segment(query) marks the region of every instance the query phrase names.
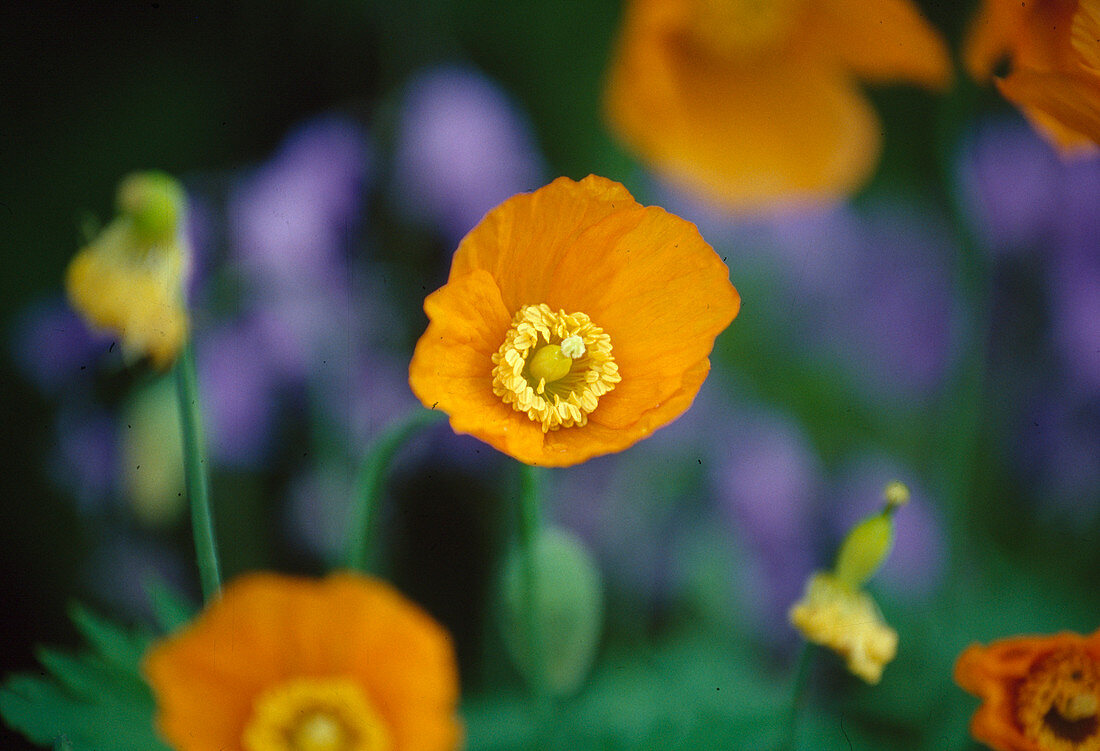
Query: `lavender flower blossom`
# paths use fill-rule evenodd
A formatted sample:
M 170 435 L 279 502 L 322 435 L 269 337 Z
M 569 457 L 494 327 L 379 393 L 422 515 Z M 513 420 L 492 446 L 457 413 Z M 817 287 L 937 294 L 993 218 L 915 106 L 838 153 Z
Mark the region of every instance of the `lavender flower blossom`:
M 473 227 L 488 210 L 516 193 L 533 190 L 542 184 L 543 166 L 535 147 L 530 125 L 511 100 L 490 80 L 476 71 L 457 67 L 439 67 L 422 72 L 410 81 L 402 103 L 394 159 L 394 180 L 400 211 L 413 220 L 428 223 L 454 243 Z

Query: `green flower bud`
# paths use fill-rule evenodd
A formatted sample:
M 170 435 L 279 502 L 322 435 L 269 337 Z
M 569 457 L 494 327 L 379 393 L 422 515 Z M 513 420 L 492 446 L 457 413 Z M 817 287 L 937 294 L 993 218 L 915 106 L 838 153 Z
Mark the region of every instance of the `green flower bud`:
M 876 573 L 891 551 L 894 540 L 894 527 L 893 516 L 895 509 L 909 501 L 909 489 L 902 483 L 895 481 L 884 487 L 885 508 L 878 513 L 864 519 L 851 529 L 841 545 L 833 571 L 837 580 L 857 590 Z
M 534 584 L 533 613 L 528 608 L 528 551 L 515 548 L 508 557 L 501 580 L 501 625 L 506 647 L 515 665 L 530 683 L 544 687 L 551 695 L 564 696 L 575 692 L 583 682 L 594 659 L 602 624 L 602 587 L 599 572 L 588 553 L 576 537 L 560 528 L 545 528 L 533 543 Z M 537 638 L 530 638 L 532 628 Z
M 180 184 L 171 176 L 161 172 L 143 172 L 129 175 L 120 184 L 117 195 L 117 205 L 120 214 L 130 220 L 132 230 L 139 241 L 153 244 L 172 241 L 177 233 L 178 224 L 184 214 L 186 203 L 186 196 Z

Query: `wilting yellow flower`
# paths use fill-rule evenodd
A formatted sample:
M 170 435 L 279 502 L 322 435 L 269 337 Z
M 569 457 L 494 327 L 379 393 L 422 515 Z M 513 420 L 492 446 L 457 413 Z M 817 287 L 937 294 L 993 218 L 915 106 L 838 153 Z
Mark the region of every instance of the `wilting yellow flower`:
M 1012 68 L 1006 77 L 995 79 L 999 90 L 1023 111 L 1032 124 L 1065 152 L 1094 151 L 1100 142 L 1100 0 L 1038 0 L 1030 2 L 1015 0 L 984 0 L 968 39 L 965 56 L 968 70 L 977 81 L 988 81 L 997 65 L 1007 57 Z
M 158 729 L 176 751 L 448 751 L 460 745 L 462 730 L 455 716 L 459 690 L 453 649 L 447 633 L 430 617 L 383 582 L 344 572 L 319 581 L 256 573 L 237 580 L 187 628 L 152 648 L 144 667 L 158 703 Z
M 792 607 L 789 614 L 790 621 L 808 641 L 827 647 L 844 658 L 849 671 L 871 684 L 878 682 L 885 667 L 896 655 L 898 640 L 897 633 L 885 623 L 874 601 L 867 593 L 851 587 L 830 573 L 818 572 L 809 579 L 803 598 Z
M 410 386 L 426 407 L 447 411 L 454 431 L 473 435 L 521 461 L 536 465 L 569 466 L 599 455 L 623 450 L 679 416 L 690 406 L 709 369 L 708 357 L 716 337 L 736 316 L 741 300 L 728 280 L 728 269 L 700 236 L 695 226 L 657 207 L 641 207 L 621 184 L 591 175 L 578 183 L 563 177 L 534 193 L 515 196 L 491 211 L 462 241 L 454 256 L 448 282 L 424 301 L 430 324 L 416 346 L 410 367 Z
M 893 546 L 894 532 L 894 511 L 909 501 L 909 489 L 896 480 L 884 487 L 885 506 L 880 512 L 867 517 L 854 526 L 845 537 L 831 572 L 815 572 L 808 581 L 804 595 L 790 610 L 789 619 L 807 640 L 827 647 L 845 658 L 849 671 L 872 684 L 878 682 L 885 667 L 897 654 L 898 634 L 885 623 L 875 601 L 861 588 L 881 566 Z
M 628 3 L 605 94 L 606 109 L 612 130 L 641 158 L 662 175 L 733 209 L 754 209 L 782 200 L 837 199 L 859 188 L 872 175 L 880 148 L 880 124 L 858 83 L 903 80 L 940 88 L 950 81 L 950 62 L 944 43 L 909 0 L 633 0 Z
M 999 751 L 1100 751 L 1100 630 L 1087 637 L 1067 632 L 1049 636 L 1024 636 L 996 641 L 987 646 L 976 644 L 970 646 L 960 655 L 955 665 L 954 678 L 961 687 L 981 698 L 982 703 L 970 722 L 971 734 L 978 740 Z
M 160 173 L 139 173 L 126 178 L 120 186 L 118 195 L 119 215 L 86 247 L 75 256 L 67 269 L 66 288 L 71 304 L 91 327 L 117 333 L 125 355 L 132 358 L 148 355 L 156 367 L 164 369 L 170 366 L 187 339 L 188 324 L 183 287 L 189 261 L 189 253 L 181 228 L 185 200 L 183 191 L 173 179 Z

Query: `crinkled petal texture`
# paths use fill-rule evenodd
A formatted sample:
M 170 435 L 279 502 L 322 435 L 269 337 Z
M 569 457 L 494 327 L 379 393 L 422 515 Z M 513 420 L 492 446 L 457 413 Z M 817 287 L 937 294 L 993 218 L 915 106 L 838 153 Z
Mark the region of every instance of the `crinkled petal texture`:
M 1007 58 L 1012 66 L 1009 74 L 996 82 L 1004 96 L 1018 106 L 1031 123 L 1065 153 L 1092 152 L 1100 141 L 1100 38 L 1100 2 L 1094 0 L 1047 0 L 1025 3 L 1014 0 L 985 0 L 974 20 L 967 40 L 964 56 L 969 73 L 978 81 L 988 81 L 998 63 Z
M 237 580 L 186 629 L 155 646 L 145 660 L 145 672 L 158 700 L 158 728 L 176 751 L 243 751 L 242 736 L 252 717 L 257 699 L 266 691 L 303 677 L 349 679 L 359 686 L 386 726 L 393 751 L 449 751 L 459 746 L 463 732 L 455 714 L 459 693 L 456 663 L 450 637 L 433 619 L 387 584 L 352 573 L 338 573 L 319 581 L 268 574 L 252 574 Z
M 733 209 L 754 210 L 782 201 L 834 200 L 855 191 L 869 178 L 878 160 L 881 127 L 874 112 L 856 81 L 907 80 L 939 88 L 950 80 L 950 64 L 945 44 L 908 0 L 799 0 L 761 4 L 779 15 L 780 30 L 752 50 L 726 55 L 702 38 L 695 22 L 701 6 L 715 6 L 706 0 L 634 0 L 628 7 L 604 96 L 610 126 L 626 145 L 663 176 Z
M 186 342 L 188 331 L 188 319 L 183 299 L 183 285 L 187 262 L 187 250 L 179 242 L 145 249 L 132 247 L 133 243 L 126 225 L 119 223 L 108 227 L 95 242 L 80 251 L 71 262 L 66 273 L 66 290 L 72 306 L 91 327 L 112 332 L 119 336 L 123 351 L 132 359 L 148 355 L 157 368 L 169 368 Z
M 960 654 L 954 667 L 954 680 L 963 689 L 979 697 L 982 703 L 971 719 L 970 729 L 973 737 L 999 751 L 1050 751 L 1026 733 L 1020 718 L 1021 692 L 1049 657 L 1060 654 L 1079 654 L 1096 666 L 1100 666 L 1100 630 L 1087 638 L 1069 631 L 1049 636 L 1026 636 L 1000 640 L 987 645 L 973 644 Z M 1058 686 L 1044 685 L 1044 693 L 1052 697 L 1058 693 Z
M 473 435 L 527 464 L 567 467 L 595 456 L 623 450 L 679 416 L 690 406 L 707 373 L 714 339 L 737 315 L 741 300 L 728 279 L 728 270 L 693 225 L 657 207 L 643 207 L 619 184 L 594 175 L 577 182 L 564 177 L 533 193 L 517 195 L 490 212 L 463 240 L 454 257 L 448 283 L 424 301 L 430 324 L 417 345 L 410 368 L 410 386 L 425 406 L 447 412 L 455 431 Z M 493 393 L 492 356 L 502 346 L 514 315 L 522 306 L 542 304 L 567 313 L 583 312 L 608 335 L 621 381 L 602 397 L 586 423 L 547 431 Z

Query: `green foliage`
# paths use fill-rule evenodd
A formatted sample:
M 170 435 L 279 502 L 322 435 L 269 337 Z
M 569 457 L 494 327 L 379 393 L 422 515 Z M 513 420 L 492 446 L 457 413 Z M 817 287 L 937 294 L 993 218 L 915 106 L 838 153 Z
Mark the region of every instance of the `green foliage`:
M 653 748 L 667 750 L 774 748 L 779 736 L 779 718 L 785 716 L 776 709 L 785 706 L 788 683 L 753 667 L 751 662 L 733 646 L 696 635 L 664 642 L 643 653 L 636 649 L 619 649 L 603 657 L 581 695 L 557 705 L 549 718 L 539 721 L 525 696 L 469 700 L 463 708 L 469 751 L 502 751 L 529 747 L 537 736 L 543 749 L 597 750 Z
M 10 675 L 0 688 L 0 715 L 12 727 L 36 743 L 70 751 L 168 751 L 168 747 L 157 737 L 153 724 L 155 701 L 140 672 L 141 660 L 152 639 L 152 634 L 141 629 L 127 630 L 99 617 L 83 607 L 76 605 L 71 609 L 71 618 L 91 648 L 75 655 L 41 647 L 36 655 L 45 670 L 40 674 L 27 673 Z

